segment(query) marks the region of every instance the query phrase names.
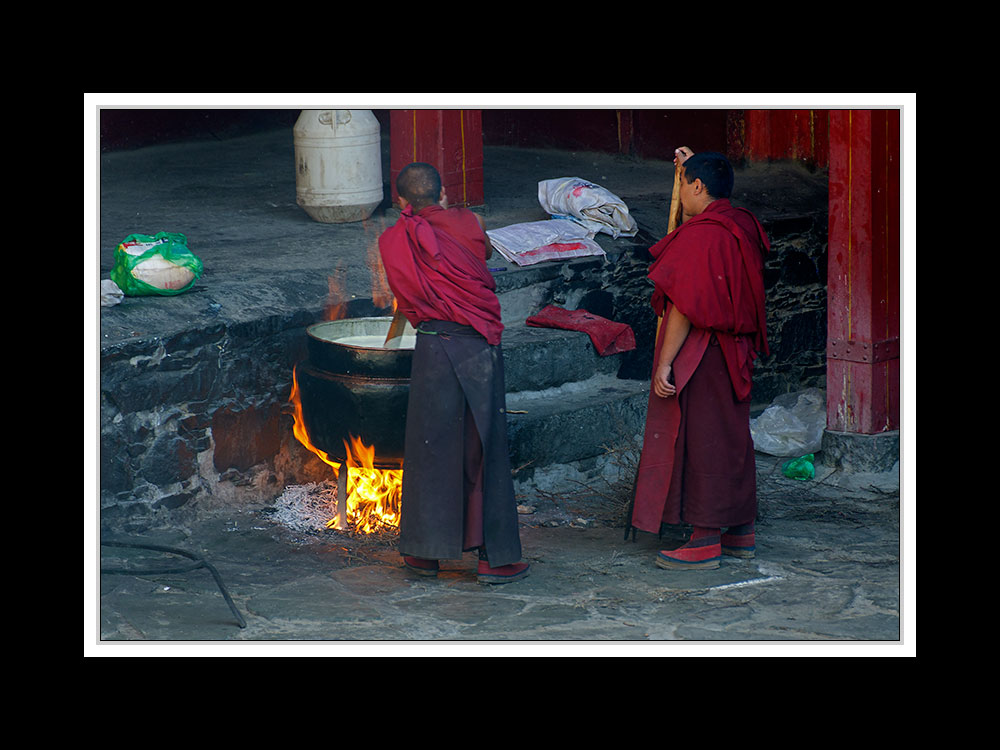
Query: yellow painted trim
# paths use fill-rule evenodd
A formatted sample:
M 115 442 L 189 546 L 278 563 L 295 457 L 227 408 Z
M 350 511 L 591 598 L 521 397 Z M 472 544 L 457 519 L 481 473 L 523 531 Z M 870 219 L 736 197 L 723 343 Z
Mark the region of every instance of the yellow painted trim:
M 460 110 L 460 129 L 461 133 L 462 165 L 463 195 L 463 204 L 468 204 L 467 191 L 466 155 L 465 133 L 464 120 L 464 110 Z

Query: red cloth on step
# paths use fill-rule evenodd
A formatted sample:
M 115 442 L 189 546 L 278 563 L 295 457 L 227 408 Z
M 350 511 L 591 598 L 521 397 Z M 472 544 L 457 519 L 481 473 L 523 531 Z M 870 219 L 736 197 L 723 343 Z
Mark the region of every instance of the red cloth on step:
M 633 331 L 629 325 L 612 321 L 584 310 L 566 310 L 550 304 L 535 315 L 528 318 L 525 324 L 535 327 L 545 327 L 581 331 L 588 334 L 599 355 L 604 356 L 633 350 L 636 345 Z

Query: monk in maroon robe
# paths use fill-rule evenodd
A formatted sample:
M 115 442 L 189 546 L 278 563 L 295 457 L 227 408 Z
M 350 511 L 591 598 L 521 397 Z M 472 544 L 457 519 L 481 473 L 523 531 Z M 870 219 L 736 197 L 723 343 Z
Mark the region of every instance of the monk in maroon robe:
M 440 559 L 460 559 L 464 551 L 479 549 L 478 580 L 483 583 L 506 583 L 528 575 L 528 564 L 523 564 L 507 439 L 501 312 L 493 278 L 485 263 L 493 251 L 479 216 L 464 208 L 450 208 L 436 168 L 417 162 L 402 169 L 396 181 L 402 210 L 399 220 L 379 237 L 379 247 L 388 282 L 395 295 L 397 305 L 417 332 L 406 417 L 399 545 L 405 566 L 418 574 L 436 576 Z
M 754 553 L 754 524 L 757 510 L 755 455 L 748 424 L 753 363 L 759 353 L 767 354 L 763 261 L 770 245 L 761 224 L 749 211 L 731 206 L 733 171 L 727 159 L 720 154 L 702 153 L 684 159 L 690 152 L 685 149 L 678 156 L 684 163 L 679 192 L 686 221 L 650 249 L 653 260 L 648 274 L 654 285 L 651 304 L 662 320 L 658 330 L 642 455 L 638 470 L 631 524 L 633 528 L 659 534 L 663 525 L 691 524 L 692 536 L 680 549 L 660 551 L 655 562 L 662 568 L 718 568 L 722 553 L 751 558 Z

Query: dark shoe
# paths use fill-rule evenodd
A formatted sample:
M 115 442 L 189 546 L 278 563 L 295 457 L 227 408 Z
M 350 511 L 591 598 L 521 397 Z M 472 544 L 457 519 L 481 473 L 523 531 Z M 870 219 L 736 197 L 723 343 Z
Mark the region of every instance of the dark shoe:
M 410 570 L 422 576 L 437 576 L 439 569 L 439 564 L 437 560 L 431 560 L 410 556 L 403 556 L 404 565 Z
M 731 527 L 721 537 L 721 550 L 723 554 L 746 559 L 755 558 L 755 532 L 753 524 L 748 524 L 742 527 Z
M 670 569 L 714 569 L 720 567 L 721 555 L 721 548 L 719 530 L 700 529 L 696 527 L 690 540 L 684 545 L 677 549 L 660 551 L 656 559 L 656 565 L 661 568 Z
M 491 568 L 486 560 L 482 560 L 478 563 L 477 578 L 478 583 L 491 584 L 503 584 L 522 579 L 529 574 L 529 564 L 522 562 Z

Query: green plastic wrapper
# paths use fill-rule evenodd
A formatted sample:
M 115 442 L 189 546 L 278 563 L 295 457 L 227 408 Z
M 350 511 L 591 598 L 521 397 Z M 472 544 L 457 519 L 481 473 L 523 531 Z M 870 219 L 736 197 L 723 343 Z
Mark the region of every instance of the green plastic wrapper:
M 782 466 L 782 473 L 788 478 L 806 481 L 815 477 L 814 454 L 807 454 L 807 455 L 785 462 Z
M 189 250 L 186 236 L 180 233 L 160 232 L 154 235 L 132 234 L 125 238 L 116 248 L 110 277 L 126 296 L 176 295 L 188 291 L 201 276 L 203 269 L 203 262 Z

